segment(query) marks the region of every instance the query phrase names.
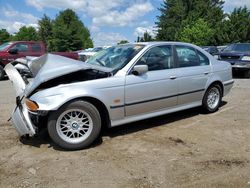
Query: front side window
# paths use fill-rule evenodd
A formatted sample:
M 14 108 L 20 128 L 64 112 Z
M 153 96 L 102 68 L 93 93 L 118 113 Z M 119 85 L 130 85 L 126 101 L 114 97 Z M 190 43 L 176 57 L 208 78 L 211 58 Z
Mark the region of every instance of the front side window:
M 165 46 L 160 46 L 154 47 L 147 51 L 140 59 L 137 63 L 137 65 L 146 65 L 148 66 L 148 70 L 151 71 L 159 70 L 170 69 L 174 67 L 173 60 L 173 58 L 172 47 L 169 45 Z
M 198 56 L 195 49 L 191 47 L 185 46 L 176 46 L 177 57 L 178 59 L 179 67 L 187 67 L 198 66 L 202 65 L 200 63 L 200 58 L 202 58 Z
M 19 53 L 20 52 L 27 52 L 28 50 L 28 44 L 24 44 L 21 43 L 17 44 L 11 48 L 13 49 L 17 49 Z

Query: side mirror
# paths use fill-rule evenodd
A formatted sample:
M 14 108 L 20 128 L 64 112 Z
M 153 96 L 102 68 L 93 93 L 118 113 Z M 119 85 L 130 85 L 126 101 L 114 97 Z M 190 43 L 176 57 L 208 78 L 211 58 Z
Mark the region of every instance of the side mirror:
M 12 48 L 14 49 L 10 49 L 8 52 L 11 54 L 17 54 L 18 53 L 18 49 Z
M 148 73 L 148 65 L 138 65 L 134 66 L 132 73 L 133 74 L 137 76 L 139 76 L 146 73 L 147 71 Z

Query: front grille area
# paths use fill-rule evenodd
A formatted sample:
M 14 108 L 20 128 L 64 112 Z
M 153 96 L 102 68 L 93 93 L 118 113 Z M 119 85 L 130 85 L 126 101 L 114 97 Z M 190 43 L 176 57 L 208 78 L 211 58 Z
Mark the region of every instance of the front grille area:
M 240 56 L 231 56 L 221 55 L 220 58 L 222 60 L 240 60 Z

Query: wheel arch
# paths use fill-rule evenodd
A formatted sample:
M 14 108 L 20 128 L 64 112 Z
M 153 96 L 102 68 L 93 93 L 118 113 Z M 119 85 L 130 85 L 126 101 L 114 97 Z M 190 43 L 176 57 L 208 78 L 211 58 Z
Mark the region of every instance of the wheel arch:
M 72 99 L 68 101 L 58 108 L 58 109 L 67 104 L 71 103 L 75 101 L 85 101 L 90 103 L 96 107 L 101 117 L 102 127 L 102 128 L 106 128 L 110 127 L 110 118 L 108 110 L 104 103 L 98 99 L 93 97 L 89 97 L 85 96 L 87 97 L 80 97 Z
M 206 89 L 206 90 L 213 85 L 218 84 L 221 88 L 222 92 L 221 90 L 222 94 L 223 97 L 224 93 L 224 87 L 222 82 L 218 80 L 214 80 L 216 81 L 211 82 Z

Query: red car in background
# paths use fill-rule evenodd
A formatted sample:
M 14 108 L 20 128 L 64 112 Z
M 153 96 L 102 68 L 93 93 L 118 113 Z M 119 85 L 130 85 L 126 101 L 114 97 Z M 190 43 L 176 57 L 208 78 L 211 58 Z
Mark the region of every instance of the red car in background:
M 0 46 L 0 80 L 4 79 L 5 74 L 4 69 L 5 65 L 17 59 L 22 57 L 31 56 L 38 57 L 46 53 L 46 48 L 44 43 L 39 41 L 13 41 L 11 42 L 7 42 L 1 45 Z M 78 54 L 74 52 L 52 52 L 50 53 L 59 55 L 73 59 L 77 59 L 78 61 L 79 57 Z

